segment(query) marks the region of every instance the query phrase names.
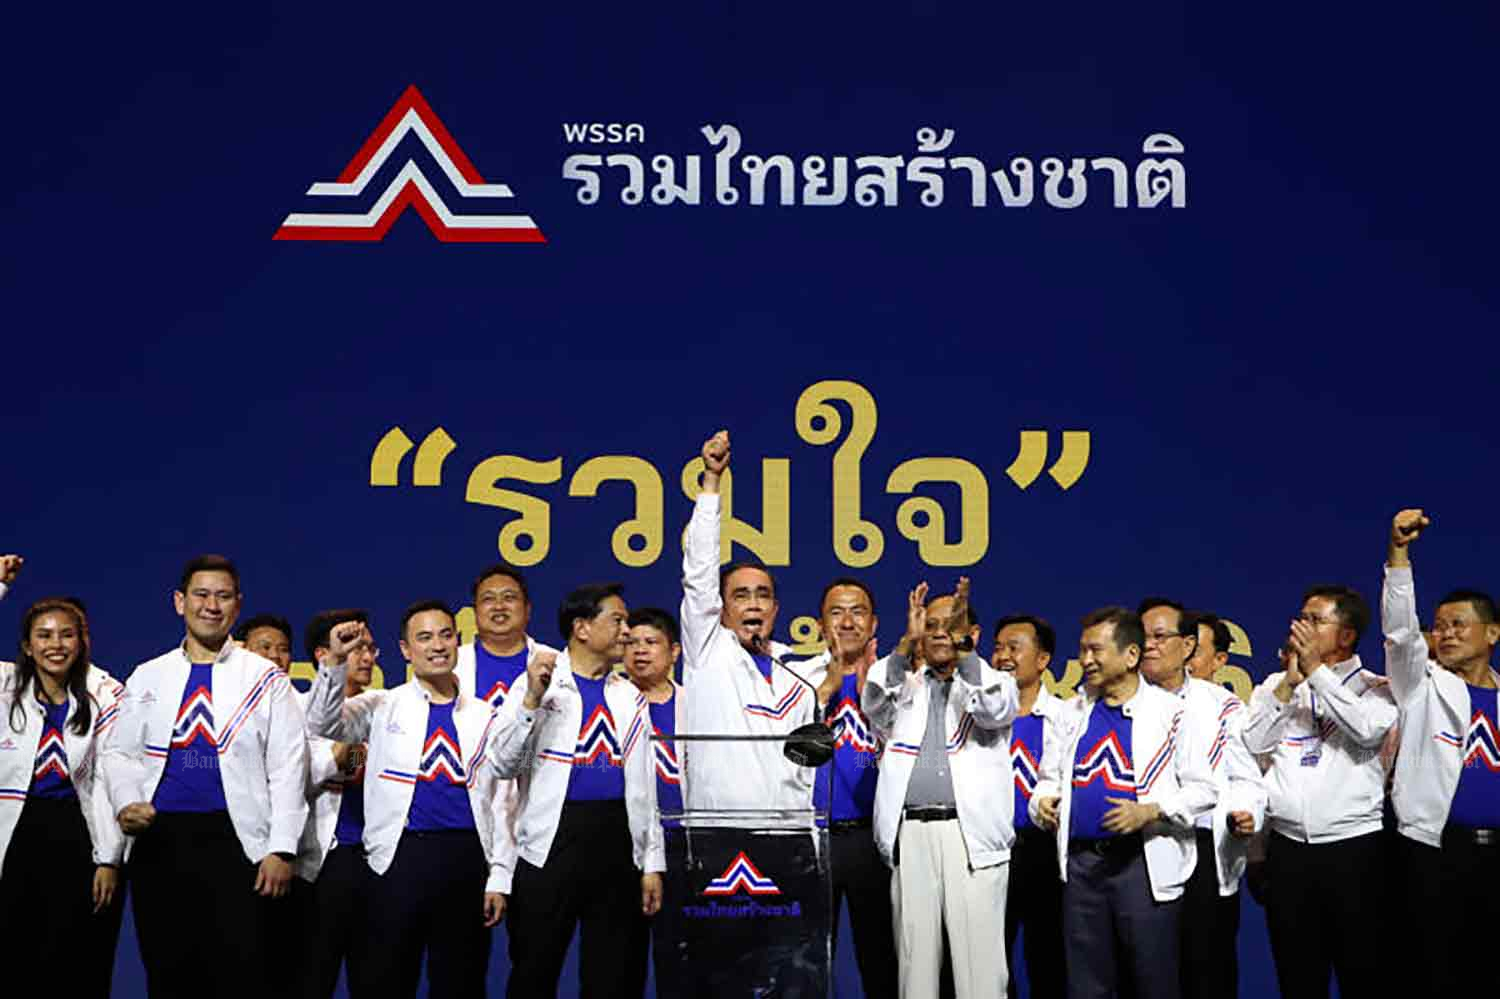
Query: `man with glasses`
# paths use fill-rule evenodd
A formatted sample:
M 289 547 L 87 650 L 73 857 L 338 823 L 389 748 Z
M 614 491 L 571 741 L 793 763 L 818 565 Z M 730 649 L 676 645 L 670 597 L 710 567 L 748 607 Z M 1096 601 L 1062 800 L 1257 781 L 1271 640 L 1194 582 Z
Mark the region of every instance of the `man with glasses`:
M 363 846 L 365 742 L 337 742 L 316 736 L 309 739 L 309 816 L 299 849 L 297 874 L 301 883 L 303 944 L 300 961 L 303 996 L 332 996 L 341 966 L 345 966 L 351 994 L 360 995 L 365 987 L 366 929 L 363 909 L 367 905 L 368 875 Z M 331 655 L 333 629 L 355 623 L 361 628 L 348 651 L 344 695 L 346 700 L 355 698 L 370 686 L 380 653 L 370 633 L 366 611 L 355 609 L 320 611 L 305 628 L 305 653 L 320 667 Z M 304 706 L 311 694 L 300 697 Z
M 1194 743 L 1205 756 L 1218 793 L 1214 810 L 1195 819 L 1196 863 L 1183 896 L 1181 928 L 1181 982 L 1183 999 L 1220 999 L 1237 995 L 1238 975 L 1236 939 L 1239 923 L 1238 883 L 1247 863 L 1247 844 L 1265 817 L 1266 793 L 1260 770 L 1241 740 L 1245 709 L 1238 697 L 1221 686 L 1190 675 L 1187 664 L 1198 652 L 1200 614 L 1185 611 L 1181 604 L 1162 597 L 1143 599 L 1137 611 L 1143 622 L 1145 645 L 1140 672 L 1150 683 L 1177 695 L 1184 708 L 1183 722 L 1194 729 Z
M 1408 910 L 1429 974 L 1421 985 L 1434 994 L 1477 993 L 1490 985 L 1485 954 L 1473 950 L 1464 930 L 1494 927 L 1500 920 L 1500 904 L 1494 888 L 1500 869 L 1500 725 L 1497 715 L 1497 675 L 1490 664 L 1500 633 L 1494 599 L 1477 590 L 1457 590 L 1440 599 L 1434 615 L 1437 662 L 1430 662 L 1416 607 L 1409 548 L 1432 523 L 1420 508 L 1396 513 L 1389 541 L 1382 601 L 1387 673 L 1404 718 L 1393 795 L 1405 872 Z
M 1384 679 L 1364 669 L 1355 649 L 1370 615 L 1364 599 L 1348 586 L 1324 585 L 1308 589 L 1291 629 L 1286 669 L 1269 676 L 1253 693 L 1243 739 L 1251 752 L 1270 756 L 1267 917 L 1281 994 L 1288 999 L 1327 996 L 1330 970 L 1337 975 L 1340 994 L 1348 999 L 1384 994 L 1384 958 L 1365 928 L 1371 913 L 1379 911 L 1385 897 L 1381 842 L 1384 777 L 1380 746 L 1397 718 L 1397 706 Z

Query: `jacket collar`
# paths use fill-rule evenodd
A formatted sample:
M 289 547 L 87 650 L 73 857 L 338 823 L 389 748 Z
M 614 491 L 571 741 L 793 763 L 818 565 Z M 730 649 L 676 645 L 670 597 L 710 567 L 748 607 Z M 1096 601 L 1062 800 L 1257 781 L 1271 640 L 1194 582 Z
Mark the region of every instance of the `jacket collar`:
M 1043 680 L 1031 710 L 1031 715 L 1044 718 L 1054 714 L 1063 703 L 1062 699 L 1051 693 L 1046 684 L 1045 680 Z
M 227 661 L 231 658 L 238 647 L 232 638 L 226 640 L 213 661 L 212 665 L 218 665 Z M 177 650 L 181 655 L 183 661 L 190 666 L 194 665 L 186 650 L 186 637 L 179 644 Z

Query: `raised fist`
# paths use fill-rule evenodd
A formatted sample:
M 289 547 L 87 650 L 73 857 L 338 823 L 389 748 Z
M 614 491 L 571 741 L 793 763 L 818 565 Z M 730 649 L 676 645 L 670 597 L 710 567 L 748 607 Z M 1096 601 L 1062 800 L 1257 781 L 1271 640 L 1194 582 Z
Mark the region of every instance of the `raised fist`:
M 0 582 L 8 586 L 14 582 L 24 564 L 24 558 L 16 554 L 5 554 L 0 556 Z
M 346 661 L 350 653 L 359 645 L 365 634 L 365 625 L 358 621 L 349 621 L 335 626 L 330 633 L 328 641 L 329 656 L 331 664 L 340 665 Z
M 541 701 L 549 686 L 556 663 L 556 653 L 548 652 L 539 652 L 531 658 L 526 667 L 527 681 L 527 688 L 523 704 L 528 711 L 535 711 L 540 707 Z
M 1423 509 L 1404 509 L 1396 514 L 1392 521 L 1391 544 L 1395 547 L 1404 547 L 1418 538 L 1431 522 L 1430 518 L 1424 515 Z
M 730 451 L 730 443 L 728 430 L 721 430 L 703 444 L 701 453 L 704 463 L 705 471 L 716 476 L 721 474 L 726 470 L 729 463 Z

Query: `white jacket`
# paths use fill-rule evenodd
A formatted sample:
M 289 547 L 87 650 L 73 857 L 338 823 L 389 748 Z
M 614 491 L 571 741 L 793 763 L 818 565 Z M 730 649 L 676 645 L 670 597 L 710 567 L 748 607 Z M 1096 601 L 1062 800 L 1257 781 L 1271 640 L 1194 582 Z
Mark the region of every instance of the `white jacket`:
M 478 638 L 459 647 L 454 673 L 462 689 L 477 697 L 482 697 L 485 692 L 475 690 L 476 658 L 474 644 Z M 539 652 L 550 652 L 556 654 L 558 650 L 548 645 L 538 642 L 527 634 L 526 641 L 528 665 Z M 504 696 L 490 701 L 492 707 L 498 708 Z
M 247 859 L 256 864 L 270 853 L 296 854 L 308 811 L 305 793 L 307 754 L 303 717 L 287 676 L 273 663 L 226 640 L 212 667 L 213 710 L 221 776 L 228 814 Z M 137 667 L 127 681 L 117 720 L 105 739 L 104 772 L 114 813 L 132 803 L 151 802 L 166 764 L 173 729 L 189 676 L 190 662 L 182 645 Z M 131 836 L 126 843 L 127 859 L 134 843 Z
M 1233 811 L 1250 812 L 1259 831 L 1264 822 L 1268 793 L 1259 767 L 1245 745 L 1242 736 L 1247 710 L 1239 697 L 1220 685 L 1189 676 L 1177 693 L 1186 707 L 1185 723 L 1194 729 L 1194 743 L 1206 753 L 1217 791 L 1217 801 L 1211 816 L 1199 817 L 1198 826 L 1208 826 L 1212 833 L 1220 894 L 1227 897 L 1236 893 L 1248 860 L 1249 837 L 1234 837 L 1229 830 L 1228 815 Z
M 519 676 L 495 718 L 491 766 L 495 776 L 516 781 L 519 803 L 515 818 L 515 839 L 519 855 L 538 869 L 546 864 L 565 801 L 582 722 L 582 701 L 566 650 L 559 654 L 549 685 L 536 712 L 527 710 L 523 703 L 529 684 L 529 674 Z M 656 811 L 654 757 L 650 742 L 651 724 L 646 700 L 628 679 L 610 672 L 604 683 L 604 699 L 616 726 L 621 748 L 627 814 L 636 866 L 645 873 L 665 871 L 663 835 Z
M 1416 609 L 1412 568 L 1386 567 L 1381 606 L 1387 677 L 1401 712 L 1400 747 L 1391 795 L 1400 833 L 1410 839 L 1438 848 L 1460 777 L 1472 711 L 1467 681 L 1430 660 Z
M 1363 668 L 1357 654 L 1346 661 L 1318 668 L 1295 691 L 1285 705 L 1274 694 L 1285 673 L 1271 673 L 1253 692 L 1242 738 L 1253 754 L 1270 754 L 1271 764 L 1266 779 L 1269 792 L 1268 818 L 1272 830 L 1289 838 L 1310 843 L 1333 842 L 1381 830 L 1385 775 L 1379 751 L 1399 712 L 1384 679 Z
M 683 581 L 684 591 L 680 619 L 684 670 L 683 699 L 684 733 L 740 735 L 783 735 L 814 719 L 814 692 L 780 666 L 773 666 L 769 684 L 735 634 L 721 624 L 722 604 L 719 585 L 720 507 L 718 494 L 699 495 L 684 538 Z M 806 813 L 797 823 L 811 825 L 812 769 L 796 766 L 784 757 L 782 742 L 726 743 L 683 741 L 677 743 L 684 773 L 685 807 L 690 810 L 783 810 Z M 772 655 L 785 660 L 792 650 L 772 642 Z
M 93 846 L 93 863 L 119 866 L 124 856 L 124 838 L 116 819 L 100 769 L 100 746 L 118 717 L 117 703 L 125 688 L 105 671 L 91 664 L 86 676 L 86 690 L 91 701 L 92 723 L 89 731 L 79 736 L 65 723 L 63 738 L 69 773 Z M 11 727 L 11 706 L 14 699 L 14 665 L 0 663 L 0 871 L 4 868 L 6 854 L 31 786 L 45 715 L 33 689 L 27 691 L 21 708 L 22 730 L 18 733 Z M 69 691 L 67 718 L 70 724 L 77 710 L 78 702 Z M 29 863 L 46 863 L 46 858 L 26 858 Z
M 299 845 L 297 863 L 297 875 L 309 882 L 315 882 L 328 853 L 333 848 L 338 816 L 342 804 L 345 778 L 333 757 L 334 741 L 320 737 L 308 737 L 309 771 L 307 785 L 309 812 Z M 305 715 L 310 693 L 293 692 Z
M 1197 818 L 1212 811 L 1217 796 L 1206 749 L 1197 745 L 1194 727 L 1183 722 L 1184 702 L 1141 679 L 1136 694 L 1122 705 L 1123 714 L 1132 720 L 1131 760 L 1136 782 L 1136 800 L 1159 805 L 1166 819 L 1142 828 L 1145 861 L 1154 899 L 1163 903 L 1180 897 L 1197 861 L 1194 825 Z M 1045 716 L 1044 748 L 1038 784 L 1029 804 L 1032 821 L 1040 825 L 1040 801 L 1050 797 L 1060 798 L 1057 844 L 1061 879 L 1067 881 L 1067 860 L 1073 790 L 1072 774 L 1080 742 L 1086 732 L 1097 698 L 1082 693 L 1063 703 L 1062 709 Z
M 518 793 L 513 780 L 501 780 L 496 792 L 500 802 L 500 832 L 504 834 L 497 844 L 496 861 L 501 869 L 501 883 L 505 886 L 501 890 L 508 894 L 511 886 L 517 853 L 515 838 L 515 818 L 518 807 Z M 474 642 L 460 645 L 454 673 L 461 687 L 477 697 L 485 693 L 476 691 L 476 656 Z M 548 652 L 557 654 L 558 650 L 526 635 L 528 665 L 539 653 Z M 489 701 L 492 709 L 498 709 L 508 693 Z M 524 671 L 518 678 L 525 676 Z
M 344 742 L 368 744 L 364 785 L 365 822 L 363 840 L 369 867 L 382 876 L 390 867 L 407 821 L 427 732 L 430 695 L 414 680 L 389 689 L 367 690 L 350 699 L 345 697 L 347 664 L 321 666 L 308 697 L 307 735 Z M 452 709 L 475 827 L 489 866 L 485 892 L 509 892 L 508 873 L 500 862 L 504 837 L 503 804 L 491 767 L 484 762 L 493 712 L 487 703 L 460 689 Z
M 1014 678 L 969 653 L 955 668 L 945 707 L 944 733 L 959 824 L 971 868 L 978 869 L 1006 862 L 1015 839 L 1013 777 L 1010 748 L 1012 726 L 1020 699 Z M 870 666 L 860 705 L 884 745 L 875 797 L 873 823 L 877 848 L 888 866 L 892 866 L 907 790 L 929 720 L 929 669 L 910 671 L 903 656 L 891 655 Z

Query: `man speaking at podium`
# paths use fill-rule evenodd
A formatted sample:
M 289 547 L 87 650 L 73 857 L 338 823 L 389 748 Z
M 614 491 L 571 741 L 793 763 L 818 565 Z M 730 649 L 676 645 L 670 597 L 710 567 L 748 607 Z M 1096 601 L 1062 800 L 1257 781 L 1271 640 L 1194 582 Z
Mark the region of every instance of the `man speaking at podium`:
M 721 431 L 703 444 L 703 483 L 684 540 L 684 594 L 681 609 L 685 721 L 692 733 L 740 736 L 784 735 L 814 719 L 815 695 L 803 680 L 778 662 L 791 650 L 770 640 L 779 607 L 771 574 L 759 563 L 731 562 L 719 572 L 721 517 L 719 483 L 730 462 L 729 432 Z M 724 811 L 809 810 L 811 801 L 812 771 L 789 762 L 778 739 L 755 742 L 685 742 L 679 747 L 686 761 L 686 809 Z M 768 816 L 747 816 L 748 825 L 764 825 Z M 725 815 L 723 821 L 734 825 L 734 816 Z
M 656 929 L 676 942 L 671 959 L 657 962 L 657 995 L 675 997 L 775 995 L 789 998 L 827 995 L 830 929 L 827 851 L 819 848 L 813 823 L 813 769 L 798 764 L 833 755 L 832 733 L 814 725 L 816 695 L 802 668 L 782 662 L 790 650 L 770 640 L 779 607 L 771 574 L 759 563 L 733 562 L 720 571 L 721 533 L 720 483 L 729 463 L 730 437 L 723 430 L 704 443 L 702 488 L 684 538 L 684 589 L 680 627 L 684 667 L 682 728 L 676 741 L 684 769 L 685 826 L 667 831 L 664 902 Z

